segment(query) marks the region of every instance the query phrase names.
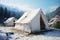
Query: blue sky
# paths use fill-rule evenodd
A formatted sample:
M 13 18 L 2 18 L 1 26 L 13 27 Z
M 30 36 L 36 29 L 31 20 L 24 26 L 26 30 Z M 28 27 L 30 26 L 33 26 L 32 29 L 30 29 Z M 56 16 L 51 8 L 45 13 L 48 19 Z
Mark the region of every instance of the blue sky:
M 8 4 L 9 6 L 9 4 L 17 5 L 21 6 L 22 10 L 23 8 L 28 10 L 29 9 L 35 9 L 40 8 L 44 11 L 46 12 L 47 11 L 51 11 L 55 10 L 59 5 L 60 7 L 60 0 L 0 0 L 0 3 Z M 13 5 L 11 5 L 11 6 L 12 6 Z

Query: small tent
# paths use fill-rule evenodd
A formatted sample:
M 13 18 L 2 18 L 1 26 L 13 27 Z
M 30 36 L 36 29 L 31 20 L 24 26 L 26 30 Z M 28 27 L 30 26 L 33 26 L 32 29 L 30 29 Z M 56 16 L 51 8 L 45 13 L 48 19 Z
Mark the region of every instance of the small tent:
M 18 20 L 14 17 L 11 17 L 9 18 L 4 22 L 5 26 L 14 26 L 15 25 L 15 21 Z
M 25 13 L 23 13 L 25 14 L 14 23 L 16 23 L 15 28 L 19 29 L 26 32 L 31 33 L 32 31 L 32 33 L 36 32 L 40 32 L 40 31 L 45 29 L 48 30 L 49 30 L 49 28 L 47 18 L 43 13 L 42 10 L 38 9 L 34 9 L 36 10 L 31 10 Z

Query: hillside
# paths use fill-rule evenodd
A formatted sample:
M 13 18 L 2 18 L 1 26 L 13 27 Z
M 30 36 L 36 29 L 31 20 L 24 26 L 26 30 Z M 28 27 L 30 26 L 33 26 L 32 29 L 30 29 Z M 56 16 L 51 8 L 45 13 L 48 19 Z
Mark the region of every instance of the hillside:
M 60 17 L 60 7 L 57 8 L 57 9 L 45 15 L 49 18 L 47 19 L 50 20 L 50 19 L 56 17 L 54 16 L 59 15 Z

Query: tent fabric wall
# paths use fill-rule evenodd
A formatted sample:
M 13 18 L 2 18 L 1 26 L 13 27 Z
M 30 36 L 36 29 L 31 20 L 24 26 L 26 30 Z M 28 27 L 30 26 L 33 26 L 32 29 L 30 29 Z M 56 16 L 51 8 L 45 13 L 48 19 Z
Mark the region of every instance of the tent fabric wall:
M 25 31 L 26 32 L 31 33 L 30 25 L 22 24 L 20 24 L 16 23 L 15 28 L 19 30 Z
M 44 20 L 45 25 L 45 29 L 50 30 L 49 27 L 47 18 L 43 13 L 41 10 L 42 19 Z

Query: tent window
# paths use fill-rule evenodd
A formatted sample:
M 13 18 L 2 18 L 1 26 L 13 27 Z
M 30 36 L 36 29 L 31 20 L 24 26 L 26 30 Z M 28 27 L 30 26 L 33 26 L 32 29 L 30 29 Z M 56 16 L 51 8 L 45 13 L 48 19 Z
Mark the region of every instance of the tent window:
M 43 19 L 42 18 L 42 14 L 40 17 L 40 29 L 43 30 L 45 29 L 45 25 Z

